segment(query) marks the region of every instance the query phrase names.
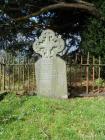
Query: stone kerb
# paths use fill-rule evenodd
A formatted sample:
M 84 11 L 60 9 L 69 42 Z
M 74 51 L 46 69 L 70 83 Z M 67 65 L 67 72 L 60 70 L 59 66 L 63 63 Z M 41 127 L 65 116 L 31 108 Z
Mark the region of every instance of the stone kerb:
M 51 30 L 44 30 L 41 35 L 37 41 L 33 43 L 33 49 L 34 51 L 42 56 L 35 64 L 36 78 L 37 94 L 40 95 L 53 97 L 62 98 L 67 98 L 67 83 L 66 70 L 66 66 L 65 61 L 58 57 L 57 54 L 63 50 L 64 48 L 64 42 L 61 36 L 56 36 L 54 32 Z

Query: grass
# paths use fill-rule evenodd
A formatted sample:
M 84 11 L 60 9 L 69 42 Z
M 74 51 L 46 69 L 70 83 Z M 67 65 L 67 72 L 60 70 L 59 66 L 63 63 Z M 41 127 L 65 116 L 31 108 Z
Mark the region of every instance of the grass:
M 78 98 L 67 100 L 51 99 L 40 97 L 33 96 L 27 97 L 18 97 L 14 95 L 16 94 L 9 94 L 5 96 L 5 97 L 0 103 L 0 140 L 105 140 L 105 98 L 103 97 L 89 98 Z

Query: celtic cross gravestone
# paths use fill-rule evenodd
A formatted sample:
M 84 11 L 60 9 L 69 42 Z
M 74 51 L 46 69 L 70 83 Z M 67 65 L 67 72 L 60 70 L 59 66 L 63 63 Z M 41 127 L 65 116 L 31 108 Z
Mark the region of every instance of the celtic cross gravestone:
M 54 32 L 51 30 L 44 30 L 41 35 L 37 41 L 33 43 L 33 49 L 34 51 L 42 56 L 35 64 L 36 83 L 37 90 L 37 94 L 40 95 L 53 97 L 60 98 L 67 98 L 67 84 L 66 69 L 66 65 L 64 60 L 63 60 L 59 57 L 56 55 L 64 49 L 64 43 L 63 38 L 62 40 L 60 36 L 56 36 Z

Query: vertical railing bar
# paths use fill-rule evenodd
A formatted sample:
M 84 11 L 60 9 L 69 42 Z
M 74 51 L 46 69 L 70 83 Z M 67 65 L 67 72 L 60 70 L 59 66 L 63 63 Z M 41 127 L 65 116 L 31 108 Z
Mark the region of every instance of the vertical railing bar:
M 69 94 L 71 94 L 71 79 L 72 81 L 71 74 L 71 69 L 72 65 L 71 60 L 72 59 L 68 58 L 67 63 L 68 69 L 69 67 L 68 76 L 69 76 L 68 79 L 70 83 L 69 88 Z
M 24 91 L 25 79 L 25 58 L 23 58 L 23 89 Z
M 19 90 L 21 90 L 21 57 L 19 55 Z
M 80 69 L 80 76 L 81 78 L 80 77 L 81 89 L 82 87 L 82 70 L 83 58 L 81 54 L 81 58 Z
M 3 62 L 0 62 L 0 90 L 1 92 L 2 82 L 2 76 L 1 78 L 2 74 L 2 64 L 1 63 Z
M 74 73 L 73 80 L 73 84 L 74 82 L 73 86 L 76 86 L 76 79 L 75 81 L 76 75 L 76 58 L 77 56 L 75 54 L 75 63 L 74 61 L 75 65 L 73 65 Z
M 81 87 L 82 85 L 82 68 L 83 60 L 83 56 L 81 54 Z
M 19 92 L 19 88 L 20 78 L 20 74 L 19 76 L 20 72 L 20 55 L 18 58 L 18 66 L 17 64 L 18 68 L 18 80 L 17 87 L 18 85 L 18 90 Z
M 94 88 L 95 76 L 95 57 L 93 55 L 93 66 L 92 71 L 94 72 L 92 72 L 93 84 L 92 85 L 93 91 L 94 93 Z
M 3 60 L 3 91 L 5 91 L 5 66 L 4 57 Z
M 13 55 L 13 90 L 15 90 L 15 64 L 14 66 L 15 62 L 15 57 Z
M 100 83 L 100 68 L 101 60 L 100 55 L 98 61 L 99 61 L 98 70 L 98 80 Z M 100 84 L 98 82 L 98 94 L 100 91 Z
M 77 63 L 77 60 L 78 56 L 76 52 L 75 59 L 75 63 Z
M 74 70 L 75 68 L 74 72 L 75 70 L 74 76 L 75 86 L 77 86 L 77 65 L 76 61 L 75 61 Z M 77 60 L 77 53 L 76 55 L 76 59 L 75 60 Z
M 29 66 L 30 68 L 29 61 L 29 56 L 28 58 L 28 64 L 27 62 L 28 66 L 27 64 L 28 68 L 28 92 L 30 88 L 30 70 Z
M 78 67 L 79 69 L 78 64 L 78 54 L 76 54 L 76 77 L 77 87 L 78 85 Z M 80 78 L 80 77 L 79 76 L 79 78 Z
M 77 54 L 76 52 L 75 59 L 74 72 L 74 86 L 77 87 Z
M 20 72 L 21 68 L 20 59 L 21 56 L 19 54 L 19 67 L 18 65 L 19 69 L 19 85 L 18 83 L 19 87 L 19 92 L 21 88 L 21 83 L 20 85 L 21 81 L 20 79 L 21 77 Z
M 86 82 L 87 80 L 86 88 L 86 92 L 88 95 L 89 91 L 89 51 L 88 53 L 87 60 L 86 73 Z
M 5 82 L 4 80 L 5 84 L 5 91 L 6 89 L 6 85 L 8 84 L 7 77 L 6 65 L 7 66 L 6 64 L 7 60 L 7 55 L 5 55 L 4 62 L 5 63 L 4 68 L 4 72 L 5 80 L 4 78 Z
M 72 62 L 70 62 L 70 92 L 72 92 L 71 89 L 72 89 L 71 85 L 72 87 L 72 76 L 71 78 L 72 72 Z M 70 94 L 71 94 L 72 93 L 70 93 Z
M 10 70 L 9 73 L 7 74 L 9 74 L 8 77 L 8 87 L 10 92 Z M 8 63 L 7 61 L 8 64 L 9 71 L 10 69 L 10 54 L 8 54 L 7 58 L 8 56 L 8 61 L 7 59 Z
M 33 90 L 34 92 L 34 87 L 36 87 L 36 86 L 35 83 L 36 85 L 35 78 L 35 65 L 33 63 Z

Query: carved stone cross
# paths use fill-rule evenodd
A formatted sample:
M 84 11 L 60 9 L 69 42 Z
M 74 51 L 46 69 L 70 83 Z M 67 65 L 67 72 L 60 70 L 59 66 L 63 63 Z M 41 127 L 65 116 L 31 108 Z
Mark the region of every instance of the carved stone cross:
M 55 36 L 55 33 L 51 30 L 46 30 L 44 31 L 43 31 L 41 35 L 37 41 L 33 44 L 33 48 L 35 52 L 39 54 L 43 57 L 49 58 L 50 57 L 54 57 L 58 54 L 57 53 L 61 52 L 64 48 L 64 42 L 62 38 L 61 40 L 61 36 Z

